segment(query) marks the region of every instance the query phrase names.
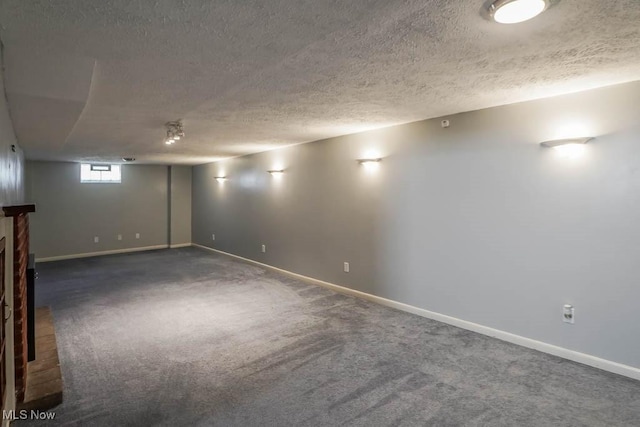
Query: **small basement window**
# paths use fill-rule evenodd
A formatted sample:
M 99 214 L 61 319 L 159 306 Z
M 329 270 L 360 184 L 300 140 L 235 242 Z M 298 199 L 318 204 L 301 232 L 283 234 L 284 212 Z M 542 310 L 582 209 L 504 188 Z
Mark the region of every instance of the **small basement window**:
M 121 165 L 97 164 L 81 164 L 81 183 L 121 183 Z

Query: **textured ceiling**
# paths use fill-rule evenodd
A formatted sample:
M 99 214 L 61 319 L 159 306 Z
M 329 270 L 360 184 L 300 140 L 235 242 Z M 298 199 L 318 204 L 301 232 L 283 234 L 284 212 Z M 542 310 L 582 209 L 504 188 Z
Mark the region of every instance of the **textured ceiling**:
M 512 26 L 494 24 L 481 17 L 482 0 L 271 0 L 267 1 L 153 0 L 80 0 L 70 1 L 4 0 L 0 7 L 0 36 L 5 46 L 6 90 L 18 138 L 28 158 L 60 160 L 114 160 L 124 156 L 136 156 L 140 162 L 195 164 L 358 131 L 640 79 L 640 0 L 561 0 L 535 20 Z M 188 138 L 173 146 L 163 145 L 163 123 L 182 117 Z

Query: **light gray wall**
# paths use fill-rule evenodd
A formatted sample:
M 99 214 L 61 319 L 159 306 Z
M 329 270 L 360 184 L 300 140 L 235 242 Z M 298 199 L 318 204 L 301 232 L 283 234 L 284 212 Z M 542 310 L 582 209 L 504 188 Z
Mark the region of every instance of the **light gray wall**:
M 30 215 L 31 250 L 40 258 L 144 247 L 168 244 L 169 224 L 168 167 L 157 165 L 122 165 L 122 184 L 80 183 L 80 163 L 27 161 L 27 197 L 36 204 L 37 212 Z M 94 243 L 94 236 L 99 236 L 99 243 Z M 135 238 L 135 233 L 140 233 L 140 239 Z M 118 233 L 124 238 L 117 241 Z
M 439 119 L 337 138 L 195 167 L 193 171 L 193 242 L 212 247 L 298 273 L 498 329 L 640 368 L 640 341 L 638 337 L 640 289 L 640 228 L 638 220 L 640 209 L 640 81 L 592 91 L 450 116 L 451 128 L 441 129 Z M 559 158 L 555 150 L 539 147 L 539 142 L 561 136 L 582 136 L 597 136 L 580 159 Z M 371 153 L 384 158 L 377 171 L 369 171 L 355 161 Z M 561 308 L 566 302 L 576 306 L 576 325 L 561 322 Z M 266 169 L 287 169 L 280 181 L 270 176 Z M 225 174 L 230 180 L 220 185 L 213 178 Z M 344 260 L 351 263 L 351 273 L 342 272 Z M 260 253 L 260 244 L 267 244 L 267 254 Z
M 0 55 L 0 206 L 6 206 L 20 204 L 24 201 L 24 162 L 22 152 L 18 146 L 6 100 L 4 85 L 4 70 L 2 62 L 2 55 Z M 15 146 L 15 153 L 12 149 L 12 145 Z
M 187 244 L 191 243 L 191 207 L 192 203 L 191 198 L 191 191 L 192 169 L 190 166 L 170 166 L 170 245 L 176 245 Z

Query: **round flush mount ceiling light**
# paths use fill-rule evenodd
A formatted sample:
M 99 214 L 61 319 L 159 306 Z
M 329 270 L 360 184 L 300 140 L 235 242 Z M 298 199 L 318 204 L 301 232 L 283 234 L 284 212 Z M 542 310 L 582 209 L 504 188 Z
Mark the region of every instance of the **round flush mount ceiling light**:
M 494 21 L 503 24 L 513 24 L 523 22 L 531 19 L 537 16 L 547 9 L 549 5 L 549 0 L 497 0 L 489 6 L 489 14 Z

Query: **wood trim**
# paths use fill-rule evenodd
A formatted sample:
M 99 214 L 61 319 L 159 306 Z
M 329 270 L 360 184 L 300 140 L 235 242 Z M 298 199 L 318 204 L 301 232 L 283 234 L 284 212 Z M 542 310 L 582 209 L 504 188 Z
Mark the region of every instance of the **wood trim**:
M 0 240 L 0 405 L 4 411 L 4 405 L 7 388 L 7 380 L 6 376 L 7 372 L 6 367 L 6 335 L 5 304 L 5 272 L 6 264 L 5 260 L 6 250 L 6 238 L 2 237 Z
M 6 217 L 12 217 L 17 216 L 21 214 L 25 214 L 37 211 L 35 210 L 35 204 L 26 204 L 24 205 L 4 206 L 2 209 Z

